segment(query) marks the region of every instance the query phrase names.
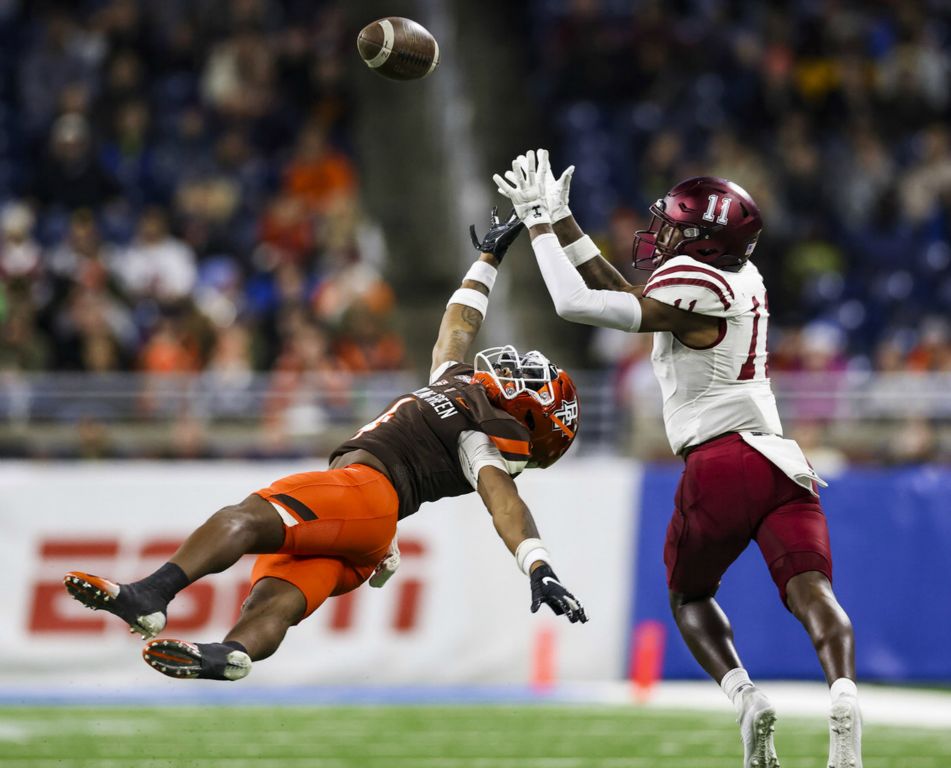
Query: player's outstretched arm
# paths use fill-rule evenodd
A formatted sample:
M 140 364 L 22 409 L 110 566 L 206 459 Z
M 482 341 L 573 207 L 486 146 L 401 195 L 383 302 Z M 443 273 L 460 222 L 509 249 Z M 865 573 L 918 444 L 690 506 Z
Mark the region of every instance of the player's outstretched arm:
M 545 191 L 552 223 L 552 229 L 570 262 L 580 273 L 589 289 L 625 290 L 631 286 L 618 270 L 605 259 L 592 239 L 584 233 L 571 211 L 569 206 L 570 186 L 575 166 L 570 166 L 556 179 L 549 164 L 545 179 Z M 510 180 L 511 170 L 505 174 Z
M 641 298 L 642 287 L 629 285 L 617 290 L 597 290 L 589 288 L 567 256 L 552 228 L 546 182 L 550 175 L 548 151 L 541 149 L 536 153 L 531 151 L 513 161 L 512 170 L 504 176 L 493 176 L 500 193 L 509 198 L 528 227 L 533 249 L 543 278 L 559 316 L 569 321 L 633 332 L 671 331 L 687 344 L 700 347 L 715 343 L 719 330 L 719 319 L 678 309 L 654 300 Z
M 543 603 L 548 604 L 556 615 L 565 615 L 572 623 L 588 621 L 581 601 L 561 584 L 550 565 L 550 555 L 541 540 L 534 520 L 527 506 L 518 493 L 515 483 L 508 473 L 494 466 L 486 466 L 480 470 L 478 480 L 478 491 L 491 515 L 498 534 L 514 556 L 520 569 L 530 577 L 532 595 L 531 612 L 536 612 Z
M 472 265 L 462 281 L 461 287 L 451 295 L 442 319 L 436 343 L 433 349 L 431 373 L 447 362 L 463 361 L 467 359 L 472 344 L 486 315 L 490 293 L 497 276 L 497 269 L 510 245 L 524 229 L 520 219 L 512 213 L 506 221 L 500 221 L 497 215 L 497 209 L 493 208 L 490 218 L 490 228 L 480 242 L 476 235 L 474 227 L 469 227 L 474 247 L 480 252 L 479 259 Z
M 573 215 L 553 222 L 552 229 L 569 260 L 583 278 L 588 288 L 621 291 L 633 287 L 614 266 L 604 258 L 597 246 L 581 229 Z
M 553 230 L 546 185 L 547 177 L 551 176 L 547 150 L 541 149 L 536 153 L 531 150 L 516 159 L 504 178 L 497 174 L 493 177 L 499 192 L 511 200 L 517 213 L 528 228 L 532 239 L 532 244 L 542 275 L 559 315 L 570 321 L 615 328 L 632 332 L 639 330 L 641 313 L 637 298 L 627 291 L 635 289 L 629 287 L 623 290 L 594 290 L 588 287 L 568 258 Z

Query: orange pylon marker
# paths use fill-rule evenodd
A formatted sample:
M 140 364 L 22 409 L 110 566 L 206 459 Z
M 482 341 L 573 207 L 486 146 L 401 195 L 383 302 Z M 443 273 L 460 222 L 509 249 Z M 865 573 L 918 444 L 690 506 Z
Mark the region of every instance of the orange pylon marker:
M 629 678 L 632 684 L 634 697 L 640 704 L 648 701 L 662 673 L 666 636 L 665 626 L 658 620 L 645 620 L 636 626 L 633 633 L 629 669 Z
M 544 693 L 549 692 L 556 682 L 556 633 L 550 625 L 542 625 L 535 634 L 532 655 L 532 670 L 531 683 L 536 693 Z

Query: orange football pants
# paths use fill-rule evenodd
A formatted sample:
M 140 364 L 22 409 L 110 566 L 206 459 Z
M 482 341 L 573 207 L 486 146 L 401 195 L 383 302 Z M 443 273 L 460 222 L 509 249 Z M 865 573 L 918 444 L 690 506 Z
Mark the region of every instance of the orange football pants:
M 303 618 L 310 615 L 329 597 L 346 593 L 356 588 L 369 578 L 378 563 L 385 557 L 396 530 L 399 503 L 395 489 L 383 474 L 365 465 L 356 464 L 340 469 L 301 473 L 287 476 L 254 493 L 275 506 L 285 522 L 285 541 L 278 553 L 262 555 L 256 559 L 252 572 L 252 584 L 266 577 L 281 579 L 296 586 L 306 596 L 307 608 Z

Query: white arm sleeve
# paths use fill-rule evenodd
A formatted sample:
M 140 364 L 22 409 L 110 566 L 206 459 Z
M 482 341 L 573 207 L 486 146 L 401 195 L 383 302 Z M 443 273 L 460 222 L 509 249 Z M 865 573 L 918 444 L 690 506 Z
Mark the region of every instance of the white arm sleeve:
M 504 458 L 486 433 L 474 430 L 466 430 L 459 435 L 458 454 L 463 473 L 474 489 L 478 490 L 478 476 L 482 468 L 488 466 L 494 466 L 513 476 L 519 474 L 525 467 L 527 462 L 510 461 Z
M 554 233 L 547 233 L 533 238 L 532 245 L 541 273 L 559 316 L 569 321 L 632 332 L 637 332 L 640 328 L 642 313 L 638 299 L 633 294 L 612 290 L 593 290 L 587 287 L 583 279 L 567 258 Z

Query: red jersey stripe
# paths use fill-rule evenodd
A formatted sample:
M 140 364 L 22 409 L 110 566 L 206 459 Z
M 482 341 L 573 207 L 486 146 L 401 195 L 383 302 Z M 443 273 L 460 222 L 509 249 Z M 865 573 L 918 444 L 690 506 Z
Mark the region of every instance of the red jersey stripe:
M 720 301 L 726 311 L 730 309 L 731 305 L 718 285 L 707 280 L 698 278 L 680 278 L 675 277 L 661 280 L 652 283 L 648 283 L 643 292 L 643 297 L 649 297 L 649 293 L 655 289 L 668 286 L 687 285 L 697 286 L 705 288 L 715 294 Z
M 694 272 L 703 274 L 713 279 L 723 286 L 730 298 L 735 300 L 735 296 L 729 284 L 722 275 L 718 274 L 715 270 L 703 266 L 691 265 L 673 265 L 669 266 L 662 266 L 652 274 L 648 281 L 648 287 L 655 278 L 662 276 L 670 276 L 678 272 Z
M 760 316 L 759 306 L 759 302 L 755 296 L 753 298 L 753 320 L 751 340 L 747 359 L 741 367 L 737 380 L 751 380 L 755 378 L 755 367 L 756 351 L 758 336 L 758 328 Z

